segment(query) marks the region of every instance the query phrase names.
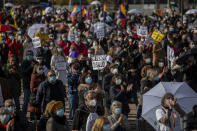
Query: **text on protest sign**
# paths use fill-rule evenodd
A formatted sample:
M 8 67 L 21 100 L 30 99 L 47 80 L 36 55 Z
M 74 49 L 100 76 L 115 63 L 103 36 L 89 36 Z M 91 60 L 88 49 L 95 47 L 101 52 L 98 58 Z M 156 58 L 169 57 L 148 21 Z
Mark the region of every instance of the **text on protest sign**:
M 66 70 L 67 66 L 65 62 L 58 62 L 58 64 L 57 62 L 55 66 L 58 71 L 65 70 Z
M 165 35 L 158 32 L 154 31 L 151 37 L 156 41 L 159 42 L 161 42 L 164 37 L 164 36 Z
M 175 57 L 173 48 L 170 48 L 168 45 L 167 47 L 167 59 L 170 61 L 172 61 Z
M 75 41 L 75 34 L 70 34 L 70 41 L 73 42 Z
M 96 29 L 96 35 L 98 39 L 106 37 L 105 36 L 105 32 L 104 23 L 98 23 Z
M 138 25 L 137 31 L 137 35 L 140 36 L 147 36 L 148 34 L 148 28 L 145 26 L 141 26 L 139 27 Z
M 42 47 L 41 46 L 40 38 L 38 37 L 36 37 L 32 39 L 32 41 L 34 48 Z
M 106 55 L 96 55 L 91 57 L 93 70 L 99 70 L 103 69 L 106 65 L 107 63 L 106 59 Z

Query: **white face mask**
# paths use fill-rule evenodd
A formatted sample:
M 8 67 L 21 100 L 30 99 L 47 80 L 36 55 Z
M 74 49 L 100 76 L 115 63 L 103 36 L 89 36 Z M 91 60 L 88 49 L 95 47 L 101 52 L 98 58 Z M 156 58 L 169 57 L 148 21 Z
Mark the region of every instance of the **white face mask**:
M 120 85 L 122 81 L 121 79 L 117 79 L 116 81 L 116 85 Z
M 172 105 L 172 99 L 166 99 L 165 103 L 167 104 L 165 105 L 168 105 L 168 101 L 170 101 L 170 105 Z
M 117 68 L 112 71 L 113 74 L 117 74 L 118 73 L 118 69 Z
M 164 67 L 164 63 L 163 62 L 159 62 L 159 67 Z
M 91 58 L 91 55 L 93 54 L 88 53 L 88 58 Z
M 95 107 L 97 102 L 96 99 L 91 100 L 89 102 L 89 106 Z

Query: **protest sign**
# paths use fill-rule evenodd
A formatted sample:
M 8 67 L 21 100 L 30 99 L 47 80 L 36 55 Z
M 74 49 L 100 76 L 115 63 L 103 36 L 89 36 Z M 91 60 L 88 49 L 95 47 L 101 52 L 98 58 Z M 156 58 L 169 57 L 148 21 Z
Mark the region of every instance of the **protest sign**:
M 146 26 L 141 26 L 139 27 L 138 25 L 137 31 L 137 35 L 140 36 L 147 36 L 148 34 L 148 30 Z
M 91 57 L 93 70 L 99 70 L 103 69 L 106 65 L 107 63 L 106 59 L 106 55 L 95 55 Z
M 34 48 L 42 47 L 41 46 L 40 38 L 38 37 L 36 37 L 32 39 L 32 41 Z
M 162 34 L 158 32 L 154 31 L 152 34 L 151 39 L 152 37 L 155 41 L 160 42 L 161 42 L 164 37 L 164 34 Z
M 74 34 L 70 34 L 70 41 L 73 42 L 75 41 L 75 35 Z
M 67 67 L 65 62 L 59 62 L 55 64 L 55 66 L 58 71 L 62 70 L 66 70 Z
M 170 61 L 172 61 L 175 57 L 173 48 L 170 48 L 168 45 L 167 47 L 167 59 Z
M 97 26 L 96 30 L 96 34 L 98 39 L 106 37 L 105 36 L 105 32 L 104 23 L 98 23 Z
M 147 46 L 154 43 L 154 40 L 151 38 L 149 38 L 145 40 L 143 44 L 143 45 Z

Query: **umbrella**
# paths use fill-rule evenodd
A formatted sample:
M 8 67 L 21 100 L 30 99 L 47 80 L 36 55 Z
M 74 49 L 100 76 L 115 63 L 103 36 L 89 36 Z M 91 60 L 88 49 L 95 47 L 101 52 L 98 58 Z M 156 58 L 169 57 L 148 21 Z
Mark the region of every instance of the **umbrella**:
M 17 29 L 9 25 L 0 25 L 0 32 L 16 32 L 17 30 Z
M 182 63 L 187 62 L 186 59 L 190 56 L 192 56 L 197 55 L 197 48 L 193 48 L 189 50 L 184 52 L 185 53 L 182 53 L 176 61 L 177 64 L 184 64 Z
M 107 16 L 106 19 L 107 22 L 113 22 L 113 19 L 109 16 Z
M 138 10 L 134 9 L 132 9 L 128 11 L 128 14 L 142 14 L 142 12 Z
M 194 105 L 197 104 L 197 93 L 196 93 L 184 82 L 161 82 L 158 84 L 153 88 L 149 91 L 143 95 L 143 100 L 142 113 L 142 117 L 149 123 L 157 130 L 159 127 L 158 121 L 157 121 L 156 117 L 156 113 L 155 113 L 158 108 L 162 108 L 161 104 L 161 100 L 163 96 L 167 93 L 172 93 L 177 100 L 177 102 L 183 110 L 187 113 L 191 112 Z
M 52 12 L 53 10 L 53 8 L 51 7 L 47 7 L 45 10 L 46 15 L 47 14 Z
M 42 7 L 40 5 L 36 5 L 31 7 L 32 10 L 39 9 Z
M 101 5 L 101 2 L 99 1 L 95 1 L 91 2 L 91 5 Z
M 40 27 L 41 29 L 43 27 L 45 30 L 46 32 L 46 28 L 47 28 L 45 24 L 36 24 L 32 25 L 32 26 L 28 28 L 28 34 L 30 38 L 34 38 L 34 35 L 40 31 Z
M 190 15 L 188 14 L 197 14 L 197 9 L 191 9 L 189 10 L 184 14 Z
M 5 7 L 13 7 L 15 5 L 11 3 L 7 3 L 6 2 Z

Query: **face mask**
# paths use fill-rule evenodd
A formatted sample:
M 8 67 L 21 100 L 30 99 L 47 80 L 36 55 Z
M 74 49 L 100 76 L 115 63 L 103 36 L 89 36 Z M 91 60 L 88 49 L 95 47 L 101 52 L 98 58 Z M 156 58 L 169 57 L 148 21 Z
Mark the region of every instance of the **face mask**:
M 20 31 L 17 33 L 20 35 L 23 33 Z
M 121 114 L 121 108 L 116 108 L 115 111 L 116 116 L 117 115 Z
M 155 81 L 159 81 L 159 77 L 157 76 L 155 76 L 154 79 Z
M 91 55 L 93 54 L 88 53 L 88 58 L 91 58 Z
M 187 42 L 190 42 L 191 40 L 191 38 L 189 37 L 187 37 Z
M 163 62 L 159 62 L 159 67 L 163 67 L 164 65 L 164 63 Z
M 89 106 L 95 107 L 97 102 L 96 101 L 95 99 L 89 101 Z
M 64 38 L 63 37 L 63 41 L 66 41 L 68 39 Z
M 9 112 L 11 113 L 15 110 L 15 106 L 12 106 L 8 107 Z
M 76 42 L 80 42 L 80 38 L 78 38 L 77 37 Z
M 120 79 L 116 80 L 116 85 L 120 85 L 122 81 L 123 80 Z
M 88 84 L 92 83 L 92 78 L 91 77 L 87 77 L 85 80 L 86 83 Z
M 42 69 L 38 71 L 39 74 L 43 74 L 44 70 L 43 72 L 43 69 Z
M 146 63 L 149 63 L 147 64 L 151 63 L 151 58 L 147 58 L 146 61 Z
M 33 56 L 31 55 L 27 55 L 26 57 L 28 61 L 32 60 L 33 58 Z
M 111 127 L 110 124 L 105 124 L 107 125 L 103 125 L 103 131 L 110 131 Z
M 118 73 L 118 69 L 117 68 L 112 71 L 113 74 L 117 74 Z
M 190 45 L 191 50 L 192 49 L 195 48 L 195 45 L 191 44 L 193 45 Z
M 97 42 L 93 42 L 93 46 L 97 46 L 99 44 Z
M 62 52 L 62 48 L 58 48 L 58 50 L 57 48 L 58 52 Z
M 11 36 L 9 37 L 11 41 L 12 40 L 14 39 L 14 36 Z
M 8 122 L 10 118 L 10 115 L 6 114 L 8 115 L 2 115 L 0 116 L 0 120 L 1 124 L 4 124 Z
M 128 35 L 131 31 L 131 29 L 128 29 L 127 31 Z
M 63 117 L 64 115 L 64 109 L 60 109 L 56 111 L 56 115 L 59 117 Z
M 55 83 L 56 81 L 56 76 L 51 76 L 49 79 L 50 84 L 51 83 Z
M 120 66 L 120 62 L 116 62 L 117 65 Z
M 168 105 L 168 100 L 172 106 L 172 99 L 166 99 L 165 102 L 166 105 Z
M 87 41 L 82 42 L 86 45 L 87 43 Z
M 50 46 L 53 46 L 55 44 L 52 42 L 50 42 Z
M 2 40 L 1 43 L 4 44 L 5 42 L 5 40 Z
M 174 28 L 172 28 L 168 29 L 172 32 L 174 31 Z
M 44 50 L 47 51 L 48 51 L 49 48 L 48 47 L 44 47 Z
M 88 42 L 90 43 L 92 40 L 91 39 L 87 39 Z

